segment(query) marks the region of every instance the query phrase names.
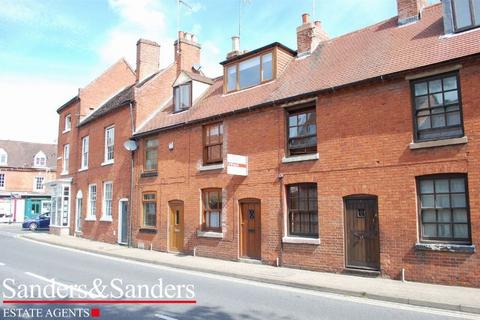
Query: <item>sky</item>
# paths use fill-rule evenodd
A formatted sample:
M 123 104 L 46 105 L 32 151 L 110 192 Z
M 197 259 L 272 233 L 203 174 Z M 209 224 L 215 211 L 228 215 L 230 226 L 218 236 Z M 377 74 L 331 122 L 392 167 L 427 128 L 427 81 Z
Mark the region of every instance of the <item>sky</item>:
M 301 24 L 301 13 L 308 12 L 313 20 L 319 20 L 331 38 L 365 27 L 396 15 L 396 0 L 184 0 L 189 6 L 181 5 L 181 10 L 177 11 L 177 0 L 0 0 L 0 139 L 55 143 L 58 129 L 58 116 L 55 110 L 78 93 L 78 89 L 86 85 L 108 67 L 124 56 L 135 69 L 135 43 L 140 38 L 154 40 L 161 45 L 161 67 L 173 62 L 173 43 L 179 30 L 194 32 L 202 46 L 202 70 L 209 76 L 219 76 L 222 70 L 219 64 L 231 49 L 231 36 L 238 34 L 239 24 L 239 5 L 241 1 L 241 50 L 251 50 L 276 41 L 296 50 L 296 27 Z

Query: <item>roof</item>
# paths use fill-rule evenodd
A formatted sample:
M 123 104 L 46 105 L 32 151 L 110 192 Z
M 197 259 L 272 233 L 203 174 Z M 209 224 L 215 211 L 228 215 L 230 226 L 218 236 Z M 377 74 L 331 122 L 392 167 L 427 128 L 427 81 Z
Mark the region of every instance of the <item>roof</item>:
M 119 92 L 112 97 L 102 105 L 94 111 L 88 115 L 80 122 L 79 127 L 101 117 L 106 114 L 115 110 L 125 105 L 129 102 L 134 100 L 134 89 L 135 85 L 130 85 Z
M 201 73 L 192 72 L 188 71 L 182 71 L 192 80 L 202 82 L 208 84 L 213 84 L 213 80 L 211 78 L 207 77 Z
M 76 95 L 57 109 L 57 113 L 59 113 L 64 109 L 69 106 L 73 103 L 79 101 L 80 99 L 78 95 Z
M 282 74 L 274 81 L 241 91 L 227 94 L 223 94 L 223 77 L 215 79 L 213 84 L 200 100 L 195 103 L 189 110 L 172 115 L 168 107 L 159 112 L 135 134 L 136 137 L 177 126 L 248 109 L 256 106 L 267 105 L 308 94 L 320 92 L 357 83 L 445 62 L 480 53 L 480 29 L 453 35 L 444 35 L 442 4 L 440 3 L 425 8 L 421 19 L 415 23 L 398 26 L 398 18 L 394 17 L 371 26 L 324 42 L 309 56 L 293 59 Z
M 7 167 L 24 168 L 34 168 L 34 158 L 37 153 L 41 151 L 46 154 L 47 160 L 47 167 L 54 170 L 56 169 L 57 155 L 57 144 L 47 144 L 27 142 L 20 141 L 4 140 L 0 140 L 0 148 L 4 149 L 7 153 L 8 157 L 7 162 Z

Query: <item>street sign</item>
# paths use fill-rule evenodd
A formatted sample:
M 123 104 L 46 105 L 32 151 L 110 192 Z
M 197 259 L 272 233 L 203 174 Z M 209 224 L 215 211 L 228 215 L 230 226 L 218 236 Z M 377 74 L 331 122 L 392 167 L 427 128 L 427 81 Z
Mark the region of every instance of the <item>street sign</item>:
M 239 155 L 227 154 L 227 174 L 232 175 L 248 176 L 248 157 Z

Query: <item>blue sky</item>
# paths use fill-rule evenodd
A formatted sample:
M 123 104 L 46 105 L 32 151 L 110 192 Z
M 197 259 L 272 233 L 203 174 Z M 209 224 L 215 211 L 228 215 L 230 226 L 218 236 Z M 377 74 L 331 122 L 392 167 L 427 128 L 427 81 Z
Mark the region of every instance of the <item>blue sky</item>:
M 8 119 L 5 125 L 0 126 L 0 139 L 28 140 L 42 142 L 54 142 L 57 134 L 58 120 L 55 110 L 103 70 L 120 58 L 125 57 L 134 67 L 135 43 L 141 37 L 157 41 L 161 44 L 161 64 L 165 66 L 173 60 L 173 44 L 177 29 L 177 0 L 0 0 L 0 94 L 4 103 L 0 110 L 0 119 Z M 307 12 L 312 15 L 312 20 L 321 20 L 324 27 L 332 38 L 350 32 L 396 15 L 396 0 L 316 0 L 313 16 L 313 0 L 243 0 L 241 44 L 242 49 L 250 50 L 278 40 L 291 48 L 296 48 L 295 28 L 300 24 L 302 13 Z M 238 14 L 239 0 L 185 0 L 192 8 L 182 7 L 180 18 L 180 30 L 195 32 L 202 46 L 202 64 L 207 75 L 218 75 L 221 70 L 218 62 L 223 60 L 231 45 L 230 37 L 238 32 Z

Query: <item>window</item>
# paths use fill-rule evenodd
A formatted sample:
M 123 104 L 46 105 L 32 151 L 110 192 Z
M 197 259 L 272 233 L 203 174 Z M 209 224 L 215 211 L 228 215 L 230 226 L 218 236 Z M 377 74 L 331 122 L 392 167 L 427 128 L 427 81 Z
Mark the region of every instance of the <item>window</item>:
M 417 179 L 418 183 L 417 187 L 419 199 L 419 207 L 421 240 L 435 240 L 445 242 L 453 242 L 470 243 L 469 211 L 467 189 L 467 179 L 466 175 L 460 174 L 456 175 L 442 175 L 421 177 Z
M 158 155 L 158 140 L 156 139 L 150 139 L 146 141 L 145 148 L 145 162 L 144 167 L 145 171 L 157 171 Z
M 0 165 L 7 165 L 8 157 L 7 152 L 2 148 L 0 148 Z
M 207 189 L 203 190 L 202 189 L 203 209 L 202 226 L 203 230 L 210 231 L 214 231 L 221 232 L 221 224 L 222 202 L 222 189 Z
M 153 192 L 143 193 L 143 225 L 147 227 L 156 227 L 156 193 Z
M 412 88 L 414 108 L 415 133 L 417 141 L 436 140 L 463 136 L 463 131 L 459 82 L 457 73 L 455 73 L 419 80 L 412 83 Z
M 113 190 L 113 186 L 112 182 L 104 182 L 103 205 L 103 218 L 107 219 L 111 219 L 112 215 L 112 208 Z
M 69 170 L 69 144 L 65 144 L 67 145 L 64 145 L 63 163 L 63 174 L 67 174 Z
M 237 64 L 226 67 L 226 77 L 227 81 L 226 86 L 226 91 L 228 92 L 245 89 L 273 79 L 273 66 L 272 59 L 273 55 L 271 51 L 262 55 L 259 55 L 242 61 Z
M 5 183 L 6 185 L 5 180 L 6 182 L 5 178 L 5 174 L 4 173 L 0 173 L 0 187 L 1 189 L 5 188 Z
M 104 159 L 104 163 L 113 163 L 114 159 L 114 126 L 105 129 L 105 142 Z
M 473 28 L 480 26 L 480 0 L 453 0 L 453 14 L 454 18 L 455 28 L 457 32 Z
M 97 193 L 97 189 L 95 184 L 91 184 L 90 186 L 89 184 L 88 203 L 88 217 L 92 218 L 96 218 L 96 207 Z
M 86 169 L 88 168 L 89 154 L 89 136 L 87 136 L 82 138 L 82 144 L 81 163 L 81 169 Z
M 53 187 L 53 192 L 51 208 L 51 214 L 50 225 L 60 227 L 67 227 L 69 224 L 70 202 L 69 204 L 70 196 L 70 185 L 61 185 L 61 184 Z
M 44 189 L 44 177 L 35 177 L 34 188 L 35 191 L 40 191 Z
M 217 123 L 213 124 L 203 126 L 204 136 L 204 164 L 223 163 L 223 154 L 222 150 L 223 144 L 223 123 Z
M 34 167 L 45 167 L 46 165 L 46 156 L 44 152 L 40 151 L 35 155 L 34 160 Z
M 305 184 L 296 184 L 287 186 L 288 223 L 289 223 L 288 229 L 289 235 L 313 238 L 318 238 L 318 220 L 317 197 L 317 185 L 312 183 L 307 183 Z
M 191 82 L 190 82 L 174 87 L 174 104 L 175 112 L 179 112 L 187 109 L 191 106 L 192 100 L 191 102 L 192 90 L 192 86 Z
M 71 118 L 71 114 L 67 114 L 65 117 L 64 132 L 67 132 L 71 130 L 71 125 L 72 123 Z
M 317 149 L 316 120 L 316 112 L 314 107 L 309 109 L 293 110 L 288 112 L 288 133 L 287 131 L 288 139 L 287 146 L 289 155 L 299 155 L 303 154 L 316 153 Z

